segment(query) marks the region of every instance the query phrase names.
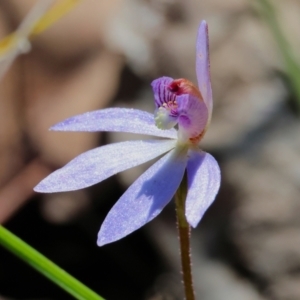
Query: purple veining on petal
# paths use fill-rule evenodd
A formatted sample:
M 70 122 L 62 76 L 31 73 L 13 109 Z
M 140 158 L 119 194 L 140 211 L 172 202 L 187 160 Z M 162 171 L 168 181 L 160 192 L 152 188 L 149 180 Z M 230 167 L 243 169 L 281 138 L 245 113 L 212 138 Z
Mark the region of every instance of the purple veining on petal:
M 158 128 L 163 130 L 170 129 L 176 125 L 178 116 L 177 105 L 176 99 L 177 95 L 169 90 L 169 86 L 173 81 L 173 79 L 169 77 L 162 77 L 153 81 L 151 85 L 153 89 L 156 109 L 154 114 L 155 116 L 155 123 Z
M 188 189 L 186 203 L 186 215 L 188 223 L 193 227 L 196 227 L 201 219 L 205 212 L 214 200 L 219 189 L 221 177 L 220 173 L 220 169 L 217 162 L 210 154 L 200 151 L 194 151 L 190 150 L 189 155 L 190 157 L 188 161 L 187 166 Z
M 199 27 L 198 32 L 196 46 L 196 70 L 198 82 L 199 89 L 207 106 L 209 114 L 209 120 L 211 116 L 213 106 L 212 91 L 211 86 L 210 71 L 209 50 L 208 27 L 206 21 L 202 21 Z
M 95 184 L 117 173 L 141 164 L 146 162 L 159 156 L 175 147 L 176 140 L 146 140 L 142 141 L 128 141 L 104 146 L 90 150 L 78 156 L 62 168 L 52 173 L 38 184 L 34 189 L 36 191 L 46 193 L 69 191 L 81 189 Z
M 106 109 L 89 112 L 69 118 L 57 124 L 50 128 L 51 130 L 60 131 L 84 131 L 91 132 L 102 131 L 125 132 L 149 135 L 174 139 L 178 138 L 176 129 L 162 130 L 156 127 L 153 114 L 143 111 L 135 109 L 119 108 L 108 108 Z
M 151 85 L 153 90 L 156 108 L 158 108 L 164 105 L 164 104 L 168 105 L 170 103 L 174 102 L 176 99 L 176 94 L 170 91 L 168 88 L 169 84 L 175 79 L 168 77 L 161 77 L 157 79 L 153 81 L 152 81 Z
M 186 165 L 186 156 L 178 156 L 177 152 L 173 150 L 162 158 L 152 166 L 133 183 L 118 201 L 110 211 L 101 227 L 98 237 L 97 245 L 101 246 L 113 242 L 122 238 L 136 230 L 157 216 L 170 201 L 174 195 L 182 179 Z

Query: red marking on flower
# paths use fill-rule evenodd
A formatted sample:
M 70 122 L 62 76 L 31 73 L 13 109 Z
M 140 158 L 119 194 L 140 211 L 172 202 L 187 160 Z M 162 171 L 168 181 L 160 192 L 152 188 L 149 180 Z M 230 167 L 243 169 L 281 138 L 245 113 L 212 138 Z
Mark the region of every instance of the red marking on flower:
M 206 129 L 204 129 L 200 134 L 195 137 L 189 138 L 189 140 L 192 144 L 197 145 L 198 145 L 204 136 L 206 131 Z
M 180 78 L 182 79 L 176 79 L 171 82 L 168 86 L 167 89 L 177 95 L 188 94 L 193 95 L 199 98 L 200 101 L 203 101 L 203 98 L 200 91 L 198 89 L 192 82 L 186 79 Z

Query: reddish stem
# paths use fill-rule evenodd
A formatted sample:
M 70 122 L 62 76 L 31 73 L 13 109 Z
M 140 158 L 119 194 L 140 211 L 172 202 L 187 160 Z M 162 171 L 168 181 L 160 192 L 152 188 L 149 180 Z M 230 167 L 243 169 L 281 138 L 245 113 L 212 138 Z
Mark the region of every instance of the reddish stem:
M 184 287 L 185 293 L 185 300 L 195 300 L 194 290 L 193 285 L 191 265 L 190 236 L 191 232 L 189 224 L 187 222 L 185 215 L 185 205 L 187 190 L 186 181 L 186 177 L 185 175 L 175 196 L 177 218 L 177 222 L 179 238 L 180 246 L 181 260 L 183 280 Z

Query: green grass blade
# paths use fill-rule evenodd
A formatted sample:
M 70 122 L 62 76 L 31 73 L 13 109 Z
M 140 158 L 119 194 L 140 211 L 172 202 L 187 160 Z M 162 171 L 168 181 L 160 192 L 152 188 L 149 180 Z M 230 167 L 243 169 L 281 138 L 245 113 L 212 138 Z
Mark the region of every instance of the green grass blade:
M 66 272 L 19 238 L 9 231 L 0 225 L 0 244 L 8 250 L 30 265 L 49 279 L 51 280 L 75 298 L 81 300 L 104 300 L 104 299 L 73 277 Z
M 290 81 L 291 87 L 297 99 L 298 113 L 300 110 L 300 67 L 293 55 L 291 48 L 289 44 L 285 38 L 281 30 L 276 17 L 276 13 L 274 8 L 269 0 L 256 0 L 260 6 L 261 10 L 263 16 L 267 22 L 277 43 L 284 61 L 286 68 L 286 72 Z

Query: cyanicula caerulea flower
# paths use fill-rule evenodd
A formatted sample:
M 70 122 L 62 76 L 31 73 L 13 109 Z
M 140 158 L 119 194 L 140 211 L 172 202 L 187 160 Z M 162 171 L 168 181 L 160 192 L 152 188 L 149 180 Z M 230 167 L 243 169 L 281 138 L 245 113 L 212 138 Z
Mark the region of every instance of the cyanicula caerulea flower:
M 188 223 L 195 228 L 206 210 L 214 200 L 220 185 L 220 170 L 217 162 L 212 156 L 199 148 L 199 143 L 205 134 L 211 118 L 213 104 L 211 87 L 208 42 L 208 29 L 206 21 L 202 21 L 198 31 L 196 50 L 196 69 L 199 89 L 186 79 L 174 79 L 167 77 L 162 77 L 152 82 L 156 109 L 154 115 L 147 112 L 134 109 L 120 108 L 111 108 L 90 112 L 70 118 L 52 127 L 55 131 L 111 131 L 126 132 L 156 136 L 160 139 L 121 142 L 104 146 L 85 152 L 74 159 L 65 166 L 52 173 L 35 187 L 35 191 L 47 193 L 76 190 L 93 185 L 117 173 L 141 164 L 165 154 L 137 179 L 127 190 L 109 212 L 98 234 L 98 245 L 102 245 L 116 241 L 136 230 L 157 216 L 170 201 L 178 188 L 186 171 L 188 188 L 185 211 Z

